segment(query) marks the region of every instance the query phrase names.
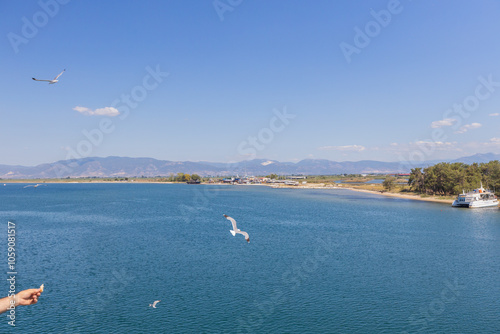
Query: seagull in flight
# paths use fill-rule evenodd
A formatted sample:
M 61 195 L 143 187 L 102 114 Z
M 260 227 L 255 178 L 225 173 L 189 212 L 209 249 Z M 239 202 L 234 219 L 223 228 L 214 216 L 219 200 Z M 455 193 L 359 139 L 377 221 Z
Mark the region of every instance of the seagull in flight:
M 44 80 L 33 78 L 32 79 L 36 81 L 46 81 L 50 83 L 48 84 L 54 84 L 58 82 L 58 78 L 65 72 L 65 68 L 63 71 L 52 80 Z
M 157 300 L 152 303 L 154 304 L 149 304 L 149 308 L 150 307 L 156 308 L 156 305 L 162 300 Z
M 44 185 L 42 186 L 47 186 L 44 184 L 37 184 L 35 185 L 28 185 L 23 187 L 23 188 L 32 187 L 36 188 L 36 187 Z
M 224 214 L 223 215 L 224 217 L 230 221 L 231 221 L 233 229 L 234 230 L 230 230 L 231 234 L 234 236 L 238 233 L 243 235 L 244 236 L 246 241 L 249 242 L 249 236 L 247 232 L 241 231 L 241 230 L 237 228 L 236 221 L 232 218 Z

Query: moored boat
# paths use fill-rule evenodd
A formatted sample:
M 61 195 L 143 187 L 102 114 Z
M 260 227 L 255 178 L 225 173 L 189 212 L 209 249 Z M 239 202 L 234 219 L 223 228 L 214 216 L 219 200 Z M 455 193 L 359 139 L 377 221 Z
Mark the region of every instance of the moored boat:
M 481 187 L 473 190 L 469 192 L 465 193 L 465 191 L 457 196 L 452 205 L 454 207 L 466 207 L 470 208 L 491 207 L 498 206 L 499 202 L 497 198 L 494 193 L 490 190 L 484 189 L 481 182 Z

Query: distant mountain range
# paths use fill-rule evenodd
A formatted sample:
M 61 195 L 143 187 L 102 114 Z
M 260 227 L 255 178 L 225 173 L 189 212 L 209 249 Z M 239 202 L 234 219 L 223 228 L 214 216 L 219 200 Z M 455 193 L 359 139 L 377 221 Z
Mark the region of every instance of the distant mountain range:
M 144 177 L 166 176 L 180 172 L 190 174 L 196 173 L 202 176 L 255 175 L 267 175 L 274 173 L 279 175 L 286 174 L 324 175 L 335 174 L 386 173 L 410 173 L 410 168 L 430 166 L 442 161 L 428 161 L 410 166 L 397 162 L 385 162 L 368 160 L 353 162 L 348 161 L 338 162 L 321 159 L 305 159 L 296 163 L 288 162 L 281 162 L 274 160 L 257 159 L 235 163 L 193 162 L 186 161 L 182 162 L 159 160 L 151 158 L 108 157 L 104 158 L 97 157 L 58 161 L 54 163 L 42 164 L 35 166 L 20 166 L 0 165 L 0 178 L 9 179 L 31 178 L 102 177 Z M 445 161 L 447 162 L 481 163 L 500 159 L 500 154 L 487 153 Z

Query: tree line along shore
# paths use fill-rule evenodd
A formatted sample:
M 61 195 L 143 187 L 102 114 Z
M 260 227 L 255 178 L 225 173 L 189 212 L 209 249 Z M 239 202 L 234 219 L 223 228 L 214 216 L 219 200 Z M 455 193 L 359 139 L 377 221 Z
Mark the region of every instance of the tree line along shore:
M 486 163 L 474 163 L 469 165 L 462 163 L 441 163 L 425 168 L 416 168 L 412 169 L 409 177 L 408 184 L 412 191 L 423 194 L 438 195 L 451 195 L 460 193 L 464 190 L 471 190 L 479 187 L 481 182 L 485 188 L 493 190 L 500 190 L 500 162 L 497 160 Z
M 407 195 L 424 199 L 451 202 L 458 194 L 479 188 L 482 184 L 484 188 L 489 189 L 493 191 L 500 190 L 500 162 L 496 160 L 485 163 L 474 163 L 470 164 L 460 163 L 447 163 L 443 162 L 435 165 L 424 168 L 412 168 L 405 184 L 392 175 L 387 175 L 382 184 L 376 190 L 373 186 L 369 189 L 365 186 L 355 186 L 352 188 L 380 191 L 382 193 Z

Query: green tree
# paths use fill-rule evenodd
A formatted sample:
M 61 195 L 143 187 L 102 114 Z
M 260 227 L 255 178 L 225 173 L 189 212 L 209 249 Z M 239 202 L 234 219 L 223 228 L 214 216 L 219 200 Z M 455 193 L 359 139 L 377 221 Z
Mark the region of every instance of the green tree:
M 394 176 L 390 175 L 388 175 L 383 182 L 383 187 L 388 191 L 390 191 L 395 188 L 396 184 L 396 179 Z
M 479 164 L 475 163 L 469 165 L 462 163 L 439 163 L 433 166 L 427 167 L 423 171 L 419 168 L 412 169 L 408 183 L 412 190 L 423 193 L 450 195 L 459 193 L 463 190 L 470 190 L 478 187 L 482 181 L 483 186 L 491 188 L 494 190 L 500 189 L 500 162 L 497 160 Z
M 175 180 L 177 182 L 186 182 L 190 180 L 190 175 L 188 174 L 181 173 L 177 173 L 177 177 L 176 175 Z
M 498 160 L 494 160 L 487 163 L 484 163 L 479 166 L 479 168 L 483 177 L 483 184 L 491 189 L 496 191 L 500 191 L 500 163 Z
M 424 175 L 421 168 L 415 168 L 411 170 L 410 176 L 408 182 L 409 187 L 410 186 L 411 190 L 416 192 L 421 193 L 425 192 L 425 184 Z

